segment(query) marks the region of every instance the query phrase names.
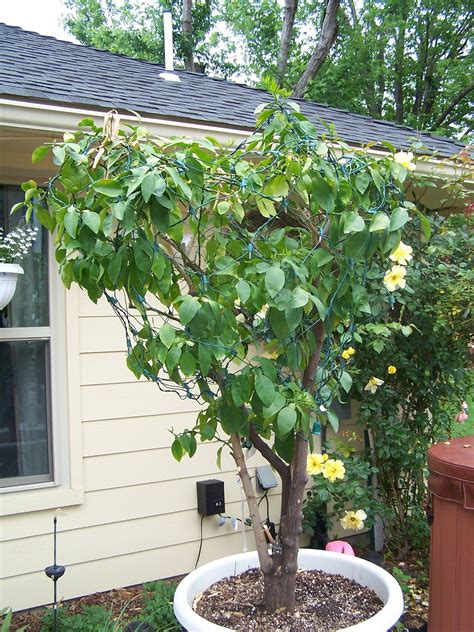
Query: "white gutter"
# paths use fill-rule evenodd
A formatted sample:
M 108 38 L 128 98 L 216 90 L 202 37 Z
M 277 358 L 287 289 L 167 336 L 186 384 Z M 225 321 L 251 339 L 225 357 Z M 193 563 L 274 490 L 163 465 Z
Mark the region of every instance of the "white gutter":
M 19 128 L 24 130 L 41 131 L 53 136 L 57 133 L 76 130 L 78 121 L 87 117 L 93 118 L 101 127 L 106 110 L 88 109 L 33 102 L 20 101 L 0 98 L 0 127 Z M 141 124 L 147 127 L 153 135 L 166 137 L 179 135 L 192 137 L 197 136 L 212 136 L 221 141 L 241 141 L 251 134 L 253 130 L 235 128 L 189 121 L 174 121 L 170 119 L 146 116 L 140 117 L 125 113 L 120 113 L 120 117 L 123 122 L 136 125 Z M 443 178 L 452 178 L 459 177 L 467 169 L 446 158 L 432 158 L 428 157 L 418 161 L 416 170 L 418 174 Z M 472 168 L 468 169 L 473 175 L 464 181 L 467 189 L 474 189 L 474 174 Z M 369 153 L 375 157 L 387 155 L 388 151 L 370 148 Z

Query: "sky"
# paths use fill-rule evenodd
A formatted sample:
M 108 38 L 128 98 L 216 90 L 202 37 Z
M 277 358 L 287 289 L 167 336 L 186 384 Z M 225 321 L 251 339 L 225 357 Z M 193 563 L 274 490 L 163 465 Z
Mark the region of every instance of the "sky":
M 0 21 L 9 25 L 18 26 L 24 29 L 65 40 L 75 41 L 75 39 L 64 30 L 60 24 L 62 14 L 64 10 L 62 0 L 0 0 Z

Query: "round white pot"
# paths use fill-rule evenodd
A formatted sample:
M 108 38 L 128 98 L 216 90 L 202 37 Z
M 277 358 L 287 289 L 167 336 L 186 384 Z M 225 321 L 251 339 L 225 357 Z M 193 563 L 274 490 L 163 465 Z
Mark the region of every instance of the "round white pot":
M 374 564 L 356 557 L 338 553 L 309 549 L 300 549 L 298 560 L 300 569 L 322 570 L 334 574 L 340 574 L 373 590 L 384 603 L 382 610 L 366 621 L 340 630 L 340 632 L 384 632 L 397 622 L 403 611 L 403 595 L 400 587 L 394 578 L 385 570 Z M 189 632 L 209 632 L 229 630 L 229 629 L 209 622 L 195 613 L 191 606 L 196 596 L 221 579 L 241 573 L 250 568 L 258 567 L 258 552 L 249 552 L 226 557 L 207 564 L 192 572 L 180 582 L 174 596 L 174 612 L 181 625 Z
M 0 263 L 0 309 L 2 309 L 12 300 L 16 287 L 18 275 L 24 274 L 22 267 L 20 265 L 12 263 Z

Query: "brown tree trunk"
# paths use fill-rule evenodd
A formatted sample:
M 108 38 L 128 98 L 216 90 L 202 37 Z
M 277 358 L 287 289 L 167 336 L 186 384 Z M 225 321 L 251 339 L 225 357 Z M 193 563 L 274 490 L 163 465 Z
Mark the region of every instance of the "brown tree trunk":
M 313 53 L 306 68 L 300 77 L 293 91 L 293 97 L 302 97 L 309 82 L 314 78 L 324 62 L 330 51 L 335 41 L 338 27 L 337 22 L 337 15 L 340 4 L 340 0 L 328 0 L 320 36 Z
M 405 43 L 407 12 L 408 10 L 406 1 L 402 0 L 399 18 L 399 26 L 395 46 L 394 81 L 395 118 L 397 123 L 403 123 L 404 117 L 404 89 L 403 85 L 404 75 Z
M 289 55 L 290 46 L 296 14 L 298 6 L 298 0 L 285 0 L 284 7 L 284 13 L 282 30 L 280 40 L 280 47 L 277 68 L 277 74 L 279 87 L 283 84 L 284 78 L 286 71 Z
M 183 0 L 182 23 L 182 30 L 184 43 L 185 67 L 186 71 L 194 71 L 193 45 L 192 24 L 192 0 Z

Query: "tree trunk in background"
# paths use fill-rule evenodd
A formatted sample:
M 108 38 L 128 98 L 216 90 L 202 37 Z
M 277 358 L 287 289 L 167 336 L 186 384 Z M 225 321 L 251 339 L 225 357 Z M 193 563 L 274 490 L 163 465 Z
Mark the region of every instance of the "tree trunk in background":
M 184 43 L 185 63 L 185 70 L 194 72 L 195 68 L 194 66 L 193 49 L 192 20 L 192 0 L 183 0 L 182 25 L 182 30 Z
M 285 0 L 284 9 L 283 25 L 280 40 L 280 46 L 277 67 L 278 84 L 281 86 L 285 76 L 288 60 L 291 41 L 296 14 L 298 6 L 298 0 Z
M 404 120 L 404 92 L 403 88 L 404 76 L 405 46 L 405 39 L 408 13 L 408 9 L 406 0 L 402 0 L 400 6 L 398 33 L 395 44 L 394 82 L 395 116 L 396 123 L 402 124 Z
M 308 84 L 316 75 L 324 62 L 332 47 L 335 41 L 338 29 L 337 20 L 337 15 L 340 4 L 340 0 L 328 0 L 320 36 L 313 53 L 306 68 L 299 79 L 293 91 L 293 96 L 298 97 L 302 97 Z

